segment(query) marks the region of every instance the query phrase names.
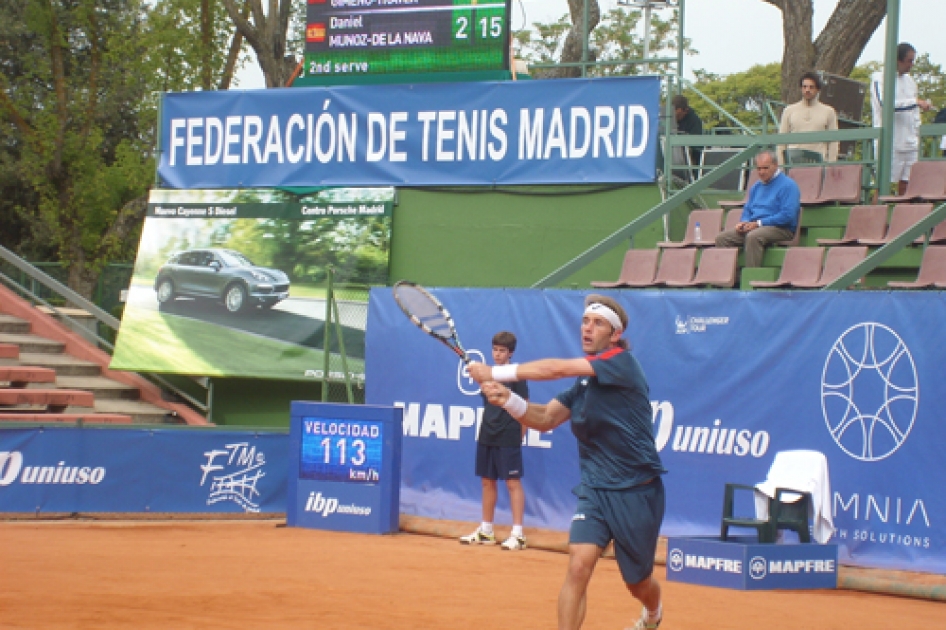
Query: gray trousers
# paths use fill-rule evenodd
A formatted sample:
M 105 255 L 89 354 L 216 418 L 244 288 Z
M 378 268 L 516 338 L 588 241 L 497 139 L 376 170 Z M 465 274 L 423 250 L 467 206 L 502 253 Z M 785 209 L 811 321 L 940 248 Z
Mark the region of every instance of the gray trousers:
M 772 244 L 784 241 L 791 241 L 794 237 L 794 232 L 786 228 L 771 226 L 761 226 L 745 234 L 738 233 L 734 230 L 729 230 L 719 233 L 715 241 L 717 247 L 734 247 L 745 246 L 745 267 L 761 267 L 765 248 Z

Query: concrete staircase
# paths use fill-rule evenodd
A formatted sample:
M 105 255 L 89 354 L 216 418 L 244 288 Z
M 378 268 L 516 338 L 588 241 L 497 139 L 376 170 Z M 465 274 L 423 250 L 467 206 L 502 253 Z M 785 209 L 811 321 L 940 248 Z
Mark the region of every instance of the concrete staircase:
M 87 408 L 68 408 L 65 413 L 86 414 L 85 422 L 94 422 L 95 413 L 123 414 L 130 416 L 134 424 L 185 423 L 174 410 L 142 401 L 139 388 L 102 376 L 102 366 L 93 362 L 80 359 L 65 353 L 65 343 L 32 334 L 30 322 L 15 316 L 0 313 L 0 343 L 14 345 L 19 348 L 19 358 L 0 358 L 0 365 L 16 365 L 49 368 L 56 372 L 55 388 L 88 391 L 94 395 L 95 402 L 91 414 Z M 38 387 L 40 384 L 31 384 L 27 387 Z
M 62 415 L 67 416 L 81 415 L 84 422 L 94 422 L 95 414 L 102 414 L 103 422 L 114 422 L 129 416 L 133 424 L 166 424 L 213 425 L 205 417 L 187 405 L 167 401 L 158 387 L 138 374 L 108 370 L 110 356 L 49 314 L 47 309 L 34 307 L 4 286 L 0 287 L 0 366 L 25 366 L 51 369 L 55 371 L 55 383 L 27 383 L 26 388 L 59 389 L 93 393 L 93 408 L 68 407 Z M 26 408 L 15 412 L 30 413 L 35 410 Z M 48 414 L 49 422 L 55 421 L 52 414 Z

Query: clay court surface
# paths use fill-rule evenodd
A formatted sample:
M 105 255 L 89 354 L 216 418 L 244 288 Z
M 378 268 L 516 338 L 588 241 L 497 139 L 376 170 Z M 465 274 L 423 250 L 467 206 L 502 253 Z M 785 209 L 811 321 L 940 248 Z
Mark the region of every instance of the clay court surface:
M 555 605 L 568 557 L 563 553 L 539 550 L 504 552 L 495 547 L 466 547 L 449 538 L 403 533 L 381 537 L 283 527 L 283 521 L 0 521 L 0 628 L 178 629 L 195 628 L 431 629 L 518 630 L 555 628 Z M 929 629 L 946 627 L 946 603 L 850 591 L 744 592 L 667 583 L 663 565 L 656 570 L 664 586 L 666 617 L 661 629 L 767 630 L 826 629 L 860 630 L 878 628 Z M 585 629 L 622 629 L 640 613 L 623 588 L 614 560 L 604 557 L 592 581 Z

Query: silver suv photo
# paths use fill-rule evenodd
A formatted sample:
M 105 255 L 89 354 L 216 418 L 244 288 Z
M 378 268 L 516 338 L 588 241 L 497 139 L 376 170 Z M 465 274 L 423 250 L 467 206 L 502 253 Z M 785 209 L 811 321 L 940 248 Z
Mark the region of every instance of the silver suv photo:
M 289 277 L 281 270 L 257 266 L 241 253 L 233 250 L 212 248 L 189 250 L 174 254 L 159 270 L 154 283 L 159 308 L 163 308 L 178 297 L 205 298 L 221 301 L 229 313 L 239 313 L 251 305 L 267 309 L 289 296 Z

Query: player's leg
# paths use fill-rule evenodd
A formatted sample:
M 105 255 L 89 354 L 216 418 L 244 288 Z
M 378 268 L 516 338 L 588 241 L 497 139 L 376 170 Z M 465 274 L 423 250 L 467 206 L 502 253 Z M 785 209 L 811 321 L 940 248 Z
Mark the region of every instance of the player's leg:
M 587 588 L 597 562 L 604 548 L 592 544 L 582 543 L 569 545 L 569 563 L 564 583 L 560 592 L 558 603 L 558 624 L 559 630 L 575 630 L 580 629 L 585 616 Z
M 635 584 L 625 584 L 629 591 L 635 598 L 643 604 L 644 609 L 633 630 L 648 630 L 656 628 L 661 624 L 663 614 L 660 584 L 652 575 Z
M 506 479 L 506 485 L 510 499 L 510 504 L 513 517 L 513 526 L 509 537 L 502 545 L 503 550 L 521 550 L 526 548 L 527 543 L 523 528 L 524 511 L 525 499 L 522 484 L 519 479 Z
M 481 479 L 482 491 L 482 519 L 484 524 L 488 524 L 491 531 L 495 515 L 495 509 L 498 498 L 498 487 L 497 480 L 484 477 Z
M 520 446 L 500 447 L 500 454 L 499 475 L 505 482 L 510 498 L 510 506 L 513 518 L 513 526 L 510 536 L 502 545 L 503 550 L 520 550 L 526 548 L 526 540 L 523 530 L 523 523 L 525 504 L 524 494 L 521 482 L 523 471 L 522 451 Z
M 497 497 L 497 472 L 493 454 L 494 448 L 477 443 L 475 472 L 481 479 L 482 496 L 481 507 L 482 523 L 474 532 L 459 539 L 462 544 L 483 544 L 492 545 L 497 543 L 493 530 L 493 522 Z
M 521 531 L 524 520 L 525 500 L 524 492 L 521 480 L 517 479 L 507 479 L 506 484 L 510 499 L 510 505 L 512 513 L 514 530 L 517 526 Z
M 569 538 L 569 564 L 564 584 L 560 592 L 558 606 L 559 630 L 569 630 L 580 628 L 585 615 L 587 587 L 599 557 L 611 540 L 610 529 L 602 512 L 597 505 L 597 491 L 580 486 L 577 492 L 579 496 L 576 510 L 571 523 Z
M 653 629 L 659 626 L 663 616 L 660 585 L 653 576 L 654 559 L 665 507 L 664 490 L 661 479 L 657 477 L 649 483 L 625 490 L 608 492 L 604 510 L 614 535 L 616 559 L 626 586 L 631 595 L 642 604 L 644 609 L 634 628 L 638 630 Z

